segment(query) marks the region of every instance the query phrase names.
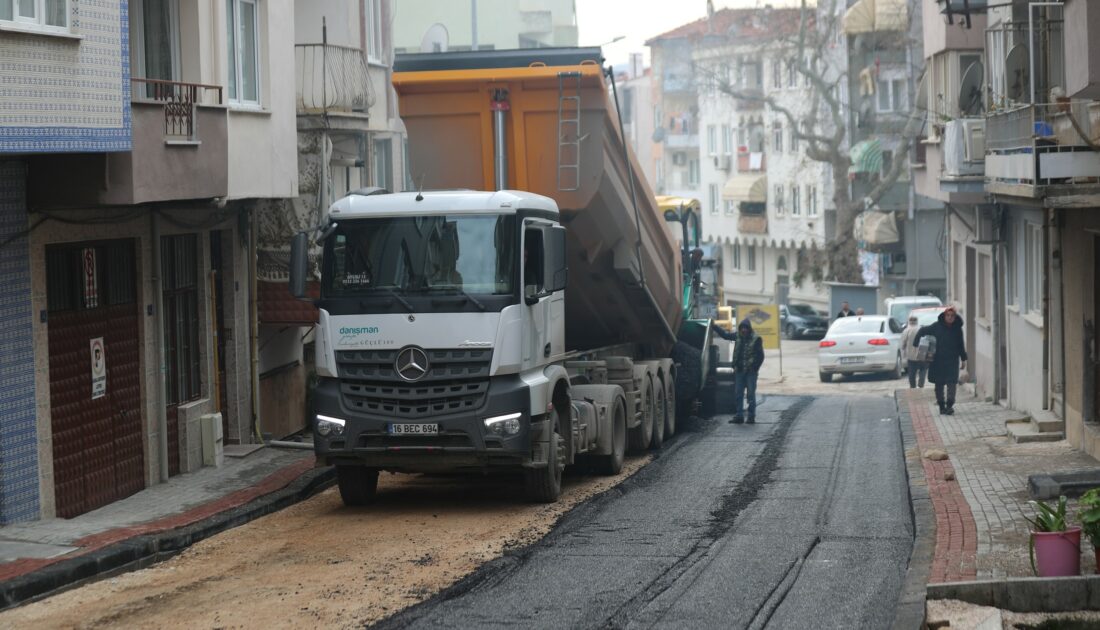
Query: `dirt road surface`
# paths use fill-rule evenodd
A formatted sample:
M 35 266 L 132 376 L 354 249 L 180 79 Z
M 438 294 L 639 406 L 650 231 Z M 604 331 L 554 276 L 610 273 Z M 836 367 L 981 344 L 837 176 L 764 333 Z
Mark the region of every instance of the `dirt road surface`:
M 0 628 L 96 628 L 107 627 L 192 628 L 359 627 L 424 600 L 467 575 L 488 560 L 541 539 L 569 508 L 620 483 L 651 460 L 647 456 L 630 458 L 620 475 L 613 477 L 567 475 L 561 500 L 552 506 L 525 503 L 515 478 L 478 478 L 383 474 L 379 482 L 379 503 L 367 508 L 345 509 L 334 487 L 304 502 L 199 543 L 173 559 L 150 568 L 92 584 L 0 614 Z

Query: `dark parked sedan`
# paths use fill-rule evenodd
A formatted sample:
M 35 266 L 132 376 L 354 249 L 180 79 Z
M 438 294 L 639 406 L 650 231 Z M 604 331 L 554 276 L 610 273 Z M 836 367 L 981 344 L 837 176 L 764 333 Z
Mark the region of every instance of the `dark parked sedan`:
M 791 304 L 779 306 L 783 336 L 788 339 L 799 339 L 804 337 L 823 338 L 829 326 L 828 319 L 818 314 L 809 304 Z

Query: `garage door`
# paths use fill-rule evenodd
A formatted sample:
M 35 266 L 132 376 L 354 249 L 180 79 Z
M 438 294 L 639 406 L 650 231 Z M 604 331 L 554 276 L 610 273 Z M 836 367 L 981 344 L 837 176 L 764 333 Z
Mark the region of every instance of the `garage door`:
M 135 493 L 144 487 L 144 465 L 140 403 L 140 326 L 135 263 L 135 241 L 129 240 L 59 245 L 47 247 L 48 328 L 50 395 L 56 506 L 57 515 L 68 519 Z

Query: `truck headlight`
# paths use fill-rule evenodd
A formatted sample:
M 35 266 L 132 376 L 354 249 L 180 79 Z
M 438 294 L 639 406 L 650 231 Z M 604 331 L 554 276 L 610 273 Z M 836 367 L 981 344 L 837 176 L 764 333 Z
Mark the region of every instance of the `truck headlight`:
M 487 418 L 483 421 L 487 431 L 492 434 L 503 437 L 513 436 L 519 433 L 521 426 L 521 422 L 522 414 L 519 412 Z
M 324 437 L 331 435 L 338 436 L 343 434 L 345 429 L 345 420 L 338 418 L 318 414 L 316 417 L 316 430 L 318 434 Z

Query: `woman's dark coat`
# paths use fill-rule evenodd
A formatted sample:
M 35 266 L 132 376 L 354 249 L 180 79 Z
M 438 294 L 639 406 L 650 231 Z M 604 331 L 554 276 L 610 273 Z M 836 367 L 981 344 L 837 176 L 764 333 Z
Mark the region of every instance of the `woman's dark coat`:
M 913 339 L 913 345 L 918 346 L 922 337 L 926 335 L 933 335 L 936 340 L 935 356 L 929 366 L 928 373 L 928 380 L 934 383 L 958 383 L 960 360 L 967 361 L 967 356 L 963 331 L 963 323 L 961 317 L 956 316 L 953 324 L 949 326 L 945 320 L 944 314 L 941 313 L 937 322 L 921 328 Z

